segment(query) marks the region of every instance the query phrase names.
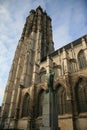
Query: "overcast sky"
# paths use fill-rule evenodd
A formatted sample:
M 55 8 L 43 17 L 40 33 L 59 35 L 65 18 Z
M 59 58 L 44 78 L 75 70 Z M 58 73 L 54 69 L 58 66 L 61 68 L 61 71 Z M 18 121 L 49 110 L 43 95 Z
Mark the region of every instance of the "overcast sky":
M 55 44 L 55 49 L 57 49 L 61 47 L 66 44 L 67 44 L 84 35 L 87 34 L 87 0 L 0 0 L 0 106 L 2 102 L 3 95 L 5 88 L 8 76 L 11 66 L 15 50 L 21 35 L 25 21 L 26 17 L 29 15 L 29 11 L 32 9 L 36 9 L 39 5 L 44 9 L 42 10 L 46 10 L 47 14 L 52 18 L 53 36 L 54 46 Z

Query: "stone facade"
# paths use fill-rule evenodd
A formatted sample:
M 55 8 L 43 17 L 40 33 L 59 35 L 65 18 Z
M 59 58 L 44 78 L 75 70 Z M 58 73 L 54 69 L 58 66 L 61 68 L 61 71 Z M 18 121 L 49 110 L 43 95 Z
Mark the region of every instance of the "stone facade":
M 57 108 L 58 118 L 57 122 L 60 130 L 87 130 L 87 73 L 87 35 L 84 36 L 71 43 L 70 43 L 55 51 L 54 50 L 54 46 L 52 34 L 51 18 L 47 14 L 47 13 L 43 11 L 41 7 L 39 7 L 35 10 L 31 10 L 30 15 L 26 18 L 26 22 L 24 26 L 23 32 L 19 41 L 15 54 L 9 76 L 4 96 L 2 105 L 2 109 L 0 117 L 0 125 L 1 129 L 8 129 L 31 130 L 39 130 L 44 127 L 43 122 L 48 125 L 48 123 L 43 116 L 43 112 L 47 113 L 47 107 L 45 107 L 44 98 L 45 93 L 48 91 L 48 82 L 47 78 L 49 73 L 55 73 L 54 77 L 53 88 L 55 95 L 56 103 L 55 107 Z M 45 130 L 50 129 L 45 127 Z
M 1 105 L 0 107 L 0 116 L 1 114 Z

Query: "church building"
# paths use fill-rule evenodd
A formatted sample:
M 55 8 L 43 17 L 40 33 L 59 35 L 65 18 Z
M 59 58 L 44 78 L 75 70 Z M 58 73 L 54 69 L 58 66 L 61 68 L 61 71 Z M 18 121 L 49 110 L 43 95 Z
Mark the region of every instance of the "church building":
M 59 130 L 87 130 L 87 35 L 83 36 L 72 42 L 60 48 L 55 51 L 54 49 L 54 45 L 52 31 L 51 19 L 43 9 L 39 6 L 36 10 L 31 10 L 29 15 L 26 19 L 22 34 L 17 46 L 8 79 L 4 95 L 0 117 L 0 129 L 13 130 L 11 129 L 18 130 L 57 130 L 57 126 Z M 48 88 L 52 88 L 52 92 L 50 95 L 50 89 Z M 51 78 L 49 82 L 49 77 Z M 52 94 L 55 95 L 56 96 L 52 96 Z

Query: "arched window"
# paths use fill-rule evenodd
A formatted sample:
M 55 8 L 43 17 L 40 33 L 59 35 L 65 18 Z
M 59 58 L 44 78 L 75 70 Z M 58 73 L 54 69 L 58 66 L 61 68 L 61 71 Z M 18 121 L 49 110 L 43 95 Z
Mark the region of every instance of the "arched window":
M 22 117 L 26 117 L 29 116 L 29 109 L 30 105 L 29 107 L 30 97 L 28 93 L 26 94 L 25 94 L 23 102 L 22 111 Z
M 79 68 L 82 69 L 86 67 L 86 59 L 84 53 L 84 51 L 82 49 L 78 54 L 78 58 Z
M 43 82 L 45 82 L 46 78 L 46 69 L 44 68 L 43 67 L 40 71 L 40 80 L 41 84 Z
M 77 105 L 78 111 L 79 113 L 83 112 L 87 112 L 87 80 L 85 80 L 81 78 L 77 81 L 79 82 L 77 83 L 75 92 L 76 96 Z
M 55 80 L 58 76 L 58 67 L 57 66 L 53 68 L 54 74 L 54 75 Z
M 58 76 L 58 67 L 56 63 L 53 63 L 53 66 L 54 76 L 55 80 Z
M 66 94 L 65 89 L 60 83 L 57 87 L 56 95 L 57 97 L 57 104 L 58 114 L 61 115 L 66 113 Z
M 43 105 L 44 95 L 44 90 L 43 90 L 39 93 L 38 100 L 38 112 L 39 116 L 42 116 Z
M 70 71 L 71 73 L 76 71 L 76 60 L 74 59 L 70 59 L 69 62 Z

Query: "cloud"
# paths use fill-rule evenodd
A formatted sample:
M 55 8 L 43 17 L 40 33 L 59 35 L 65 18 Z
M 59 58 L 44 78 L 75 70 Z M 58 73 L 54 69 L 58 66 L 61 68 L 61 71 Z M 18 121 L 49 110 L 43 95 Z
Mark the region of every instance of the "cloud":
M 77 39 L 76 38 L 86 34 L 87 32 L 87 15 L 85 11 L 86 11 L 85 8 L 85 3 L 81 2 L 76 2 L 76 5 L 75 3 L 74 7 L 71 12 L 70 25 L 74 25 L 70 28 L 69 32 L 70 30 L 70 35 L 75 38 L 73 39 Z
M 54 8 L 55 15 L 54 16 L 51 10 L 52 15 L 53 31 L 54 43 L 56 44 L 54 44 L 56 49 L 62 47 L 64 45 L 69 43 L 86 34 L 87 32 L 87 15 L 85 6 L 86 2 L 85 4 L 84 0 L 83 1 L 79 0 L 75 1 L 74 0 L 68 1 L 64 1 L 63 3 L 63 0 L 58 4 L 56 1 L 55 10 Z M 56 7 L 57 4 L 58 7 Z
M 34 7 L 34 9 L 38 7 L 39 5 L 44 9 L 46 9 L 46 0 L 34 0 L 34 2 L 32 3 Z
M 54 46 L 55 44 L 55 49 L 57 49 L 70 42 L 71 40 L 71 39 L 69 32 L 68 28 L 69 29 L 67 26 L 61 25 L 59 28 L 54 30 L 54 35 L 55 33 L 54 38 L 55 43 Z

